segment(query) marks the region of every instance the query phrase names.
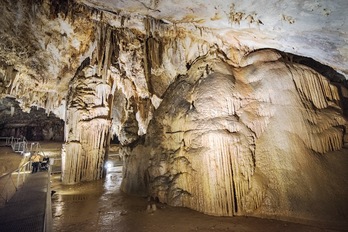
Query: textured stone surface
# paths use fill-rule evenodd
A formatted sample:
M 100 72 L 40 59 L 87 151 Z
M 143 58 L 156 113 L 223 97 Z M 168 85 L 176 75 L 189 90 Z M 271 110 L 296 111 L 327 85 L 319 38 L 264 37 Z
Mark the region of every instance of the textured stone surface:
M 326 203 L 316 212 L 310 206 L 335 197 L 334 189 L 320 190 L 323 183 L 329 184 L 330 180 L 322 177 L 322 183 L 318 182 L 318 176 L 323 175 L 332 175 L 333 169 L 326 170 L 321 166 L 327 152 L 342 149 L 345 120 L 340 107 L 338 89 L 327 81 L 323 76 L 304 66 L 296 64 L 287 65 L 282 59 L 275 60 L 274 52 L 261 51 L 260 54 L 251 54 L 244 59 L 250 65 L 240 68 L 233 68 L 214 54 L 198 60 L 192 65 L 187 75 L 177 79 L 169 88 L 150 125 L 144 143 L 132 151 L 127 151 L 124 181 L 122 186 L 125 191 L 138 194 L 145 191 L 162 202 L 173 205 L 189 207 L 209 214 L 222 216 L 243 215 L 272 215 L 309 218 L 313 219 L 330 207 Z M 252 59 L 256 56 L 263 56 L 263 63 Z M 315 167 L 323 172 L 318 175 L 311 167 Z M 345 202 L 346 198 L 342 196 L 336 201 Z
M 44 109 L 39 109 L 33 106 L 28 114 L 28 112 L 23 112 L 20 107 L 18 102 L 13 98 L 5 98 L 0 100 L 0 137 L 8 137 L 12 136 L 16 138 L 24 137 L 28 139 L 33 141 L 44 140 L 63 141 L 64 137 L 64 121 L 56 117 L 53 113 L 47 114 Z
M 346 13 L 348 2 L 344 0 L 338 0 L 334 2 L 326 0 L 307 1 L 265 0 L 256 1 L 216 0 L 212 2 L 204 0 L 185 1 L 181 0 L 135 0 L 123 1 L 83 0 L 83 2 L 101 9 L 106 9 L 117 12 L 126 10 L 135 15 L 149 15 L 155 18 L 161 19 L 167 23 L 183 26 L 193 25 L 203 31 L 208 28 L 214 28 L 216 33 L 227 43 L 236 42 L 242 47 L 253 50 L 266 47 L 314 58 L 322 63 L 329 65 L 342 72 L 347 76 L 348 72 L 346 65 L 348 53 L 347 46 L 348 17 Z
M 317 215 L 329 215 L 333 212 L 346 212 L 347 173 L 342 167 L 340 155 L 326 160 L 327 153 L 343 148 L 346 127 L 347 100 L 346 77 L 347 46 L 346 1 L 287 2 L 283 1 L 233 2 L 175 1 L 175 8 L 167 1 L 60 1 L 52 0 L 34 1 L 15 1 L 3 0 L 0 10 L 0 83 L 1 97 L 15 97 L 24 111 L 29 111 L 35 105 L 55 114 L 65 121 L 65 144 L 63 150 L 63 183 L 69 184 L 101 178 L 110 138 L 116 136 L 122 146 L 121 152 L 125 163 L 123 190 L 128 193 L 153 196 L 168 204 L 189 207 L 211 215 L 245 215 L 313 218 Z M 321 189 L 321 182 L 327 183 L 328 188 Z

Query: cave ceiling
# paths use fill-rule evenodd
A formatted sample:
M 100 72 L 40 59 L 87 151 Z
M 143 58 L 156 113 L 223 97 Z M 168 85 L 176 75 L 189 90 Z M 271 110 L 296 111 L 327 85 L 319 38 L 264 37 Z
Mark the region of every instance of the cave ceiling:
M 151 95 L 155 93 L 154 104 L 171 82 L 176 75 L 184 75 L 187 70 L 183 65 L 192 63 L 197 57 L 206 53 L 210 47 L 217 46 L 234 66 L 238 66 L 242 56 L 256 49 L 271 48 L 299 56 L 308 57 L 332 68 L 346 79 L 348 78 L 347 58 L 348 54 L 347 42 L 348 38 L 348 17 L 346 13 L 348 2 L 344 0 L 330 1 L 323 0 L 311 1 L 206 1 L 202 0 L 188 1 L 151 0 L 147 1 L 132 0 L 126 1 L 97 1 L 93 0 L 65 1 L 14 1 L 2 0 L 0 22 L 2 26 L 0 30 L 0 89 L 2 97 L 10 95 L 20 100 L 21 108 L 28 111 L 32 105 L 39 106 L 56 113 L 60 118 L 64 119 L 65 98 L 67 94 L 69 83 L 85 59 L 91 57 L 98 43 L 102 47 L 100 24 L 111 25 L 119 36 L 140 59 L 145 54 L 140 54 L 135 48 L 145 42 L 146 38 L 153 37 L 155 42 L 160 42 L 148 49 L 158 49 L 159 54 L 168 49 L 178 61 L 163 62 L 160 71 L 153 68 L 150 71 L 161 79 L 149 89 Z M 136 91 L 142 98 L 149 97 L 145 85 L 138 80 Z M 166 68 L 171 77 L 159 77 L 158 73 Z M 127 67 L 126 75 L 139 71 Z M 136 38 L 133 45 L 126 39 L 131 39 L 129 32 Z M 150 24 L 143 23 L 147 19 L 152 19 Z M 167 49 L 175 43 L 177 47 Z M 159 64 L 163 55 L 159 55 Z M 119 60 L 129 59 L 124 56 Z M 157 19 L 159 23 L 152 23 Z
M 43 107 L 47 113 L 53 112 L 64 121 L 66 116 L 65 110 L 74 78 L 85 67 L 91 64 L 91 69 L 85 76 L 95 72 L 99 75 L 107 76 L 111 73 L 116 77 L 116 95 L 120 94 L 128 101 L 133 98 L 138 105 L 135 111 L 143 108 L 148 110 L 150 104 L 156 109 L 163 98 L 163 94 L 176 77 L 186 74 L 189 68 L 198 58 L 206 55 L 213 50 L 217 50 L 224 60 L 235 67 L 242 67 L 241 61 L 244 56 L 255 50 L 270 48 L 288 54 L 287 60 L 293 61 L 293 57 L 307 57 L 334 70 L 341 81 L 348 78 L 347 61 L 348 57 L 347 34 L 348 28 L 347 17 L 348 2 L 344 0 L 330 1 L 325 0 L 309 1 L 226 1 L 222 0 L 214 1 L 195 0 L 189 1 L 150 0 L 108 1 L 83 0 L 71 1 L 67 0 L 17 1 L 2 0 L 0 11 L 0 38 L 0 99 L 7 96 L 17 98 L 23 110 L 29 111 L 32 106 Z M 144 110 L 137 117 L 139 134 L 144 134 L 151 115 L 144 115 Z M 126 121 L 116 112 L 112 112 L 118 121 Z M 114 102 L 125 105 L 119 98 Z M 97 68 L 93 66 L 93 62 L 98 63 Z
M 226 38 L 230 41 L 235 40 L 239 43 L 252 49 L 269 48 L 274 48 L 278 50 L 312 58 L 341 72 L 347 77 L 348 73 L 347 63 L 348 51 L 348 17 L 346 13 L 348 2 L 344 0 L 330 1 L 325 0 L 307 1 L 264 0 L 258 1 L 215 0 L 217 1 L 197 0 L 188 1 L 178 0 L 139 0 L 120 1 L 116 0 L 108 1 L 84 0 L 81 2 L 100 9 L 116 12 L 125 11 L 138 15 L 148 15 L 160 19 L 170 24 L 184 25 L 214 29 L 214 33 Z

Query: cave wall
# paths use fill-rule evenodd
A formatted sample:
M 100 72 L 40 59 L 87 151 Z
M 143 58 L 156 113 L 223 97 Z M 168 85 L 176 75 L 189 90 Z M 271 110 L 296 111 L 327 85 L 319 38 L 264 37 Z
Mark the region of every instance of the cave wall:
M 62 142 L 64 139 L 64 121 L 58 118 L 52 113 L 47 114 L 44 109 L 35 107 L 31 107 L 30 112 L 23 112 L 18 103 L 14 98 L 4 98 L 0 100 L 0 137 L 12 137 L 20 138 L 24 137 L 28 140 L 35 141 L 58 141 Z

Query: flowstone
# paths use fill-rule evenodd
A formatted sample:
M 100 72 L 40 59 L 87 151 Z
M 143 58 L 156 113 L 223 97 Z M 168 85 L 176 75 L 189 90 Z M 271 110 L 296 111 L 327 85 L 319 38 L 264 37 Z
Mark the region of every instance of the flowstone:
M 222 216 L 245 215 L 271 215 L 311 218 L 316 213 L 310 205 L 317 204 L 319 200 L 328 199 L 333 195 L 332 190 L 324 191 L 317 196 L 310 194 L 321 188 L 317 174 L 310 166 L 321 167 L 326 152 L 342 149 L 344 119 L 340 105 L 338 89 L 316 71 L 302 65 L 287 63 L 273 51 L 264 50 L 245 56 L 241 67 L 233 67 L 216 55 L 210 55 L 197 60 L 190 68 L 187 75 L 179 77 L 168 89 L 150 124 L 144 142 L 134 149 L 126 151 L 126 162 L 124 180 L 121 187 L 128 193 L 147 194 L 171 205 L 188 207 L 208 214 Z M 328 169 L 323 171 L 329 173 L 334 170 Z M 263 59 L 253 59 L 259 55 Z

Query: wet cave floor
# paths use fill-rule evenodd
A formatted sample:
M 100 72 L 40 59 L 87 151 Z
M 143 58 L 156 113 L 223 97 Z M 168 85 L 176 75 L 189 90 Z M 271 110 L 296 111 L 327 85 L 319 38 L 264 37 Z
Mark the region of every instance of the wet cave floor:
M 172 207 L 165 204 L 157 203 L 157 211 L 147 211 L 148 203 L 146 198 L 127 195 L 119 190 L 122 179 L 122 163 L 117 156 L 109 158 L 112 165 L 105 178 L 101 180 L 73 185 L 62 185 L 60 179 L 60 174 L 53 174 L 51 180 L 51 189 L 56 192 L 52 195 L 53 232 L 63 231 L 72 232 L 76 231 L 93 232 L 106 231 L 129 232 L 155 232 L 222 231 L 247 232 L 252 231 L 264 231 L 273 232 L 277 231 L 286 232 L 301 231 L 305 232 L 330 231 L 348 231 L 348 228 L 339 226 L 327 226 L 326 224 L 310 223 L 303 222 L 303 224 L 267 219 L 263 219 L 251 217 L 216 217 L 203 214 L 186 208 L 176 207 Z M 11 152 L 11 149 L 7 147 L 0 147 L 0 167 L 6 172 L 16 168 L 20 164 L 21 156 L 17 153 Z M 53 169 L 60 169 L 60 159 L 61 143 L 40 143 L 46 154 L 55 158 Z
M 131 196 L 127 195 L 120 191 L 120 186 L 122 179 L 122 168 L 120 162 L 115 162 L 117 166 L 111 168 L 104 179 L 97 181 L 70 186 L 63 186 L 60 181 L 60 175 L 56 174 L 52 176 L 52 190 L 56 191 L 52 197 L 53 225 L 53 231 L 77 231 L 94 232 L 98 231 L 137 232 L 166 232 L 211 231 L 233 231 L 237 232 L 260 231 L 280 231 L 284 232 L 303 231 L 309 232 L 313 231 L 338 231 L 315 225 L 307 225 L 268 219 L 262 219 L 250 217 L 219 217 L 209 216 L 186 208 L 174 207 L 159 203 L 156 204 L 157 208 L 154 212 L 147 210 L 148 202 L 146 198 Z

